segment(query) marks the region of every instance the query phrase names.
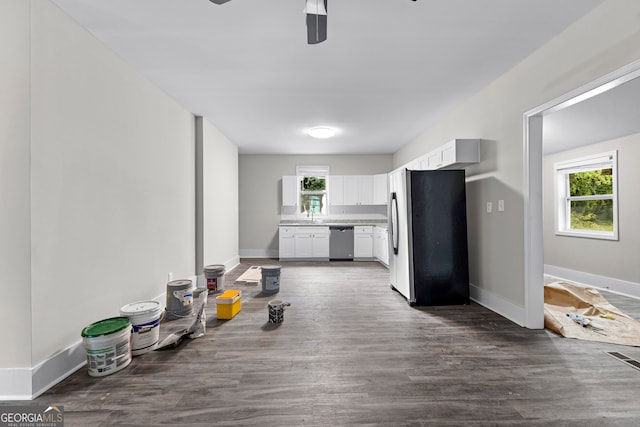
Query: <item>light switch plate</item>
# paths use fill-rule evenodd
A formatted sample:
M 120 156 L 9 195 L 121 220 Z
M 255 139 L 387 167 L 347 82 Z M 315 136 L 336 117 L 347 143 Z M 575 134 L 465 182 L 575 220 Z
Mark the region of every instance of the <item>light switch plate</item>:
M 505 209 L 504 204 L 504 200 L 498 200 L 498 211 L 503 212 Z
M 491 213 L 492 211 L 492 202 L 487 202 L 486 205 L 486 209 L 487 213 Z

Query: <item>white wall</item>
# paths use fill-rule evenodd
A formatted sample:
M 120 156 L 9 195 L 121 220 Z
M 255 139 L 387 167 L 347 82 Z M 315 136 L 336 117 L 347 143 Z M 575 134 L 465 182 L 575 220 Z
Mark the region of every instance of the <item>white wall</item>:
M 482 138 L 481 164 L 469 169 L 468 201 L 470 245 L 470 279 L 481 296 L 480 300 L 500 312 L 508 311 L 505 307 L 522 311 L 524 307 L 524 285 L 523 150 L 523 113 L 640 58 L 640 2 L 632 0 L 608 0 L 504 75 L 432 126 L 394 155 L 394 165 L 399 166 L 445 142 L 454 138 Z M 505 200 L 506 212 L 486 213 L 486 202 L 491 200 L 495 204 L 498 199 Z
M 392 169 L 392 155 L 366 155 L 362 156 L 348 155 L 337 155 L 333 156 L 315 155 L 240 155 L 239 162 L 240 180 L 239 184 L 240 192 L 239 204 L 240 208 L 240 252 L 242 256 L 277 256 L 278 250 L 278 225 L 280 221 L 281 197 L 281 177 L 285 175 L 295 175 L 297 165 L 328 165 L 332 175 L 370 174 L 387 173 Z
M 546 156 L 544 160 L 544 248 L 545 264 L 557 268 L 567 269 L 634 283 L 640 288 L 640 221 L 637 216 L 640 211 L 640 174 L 637 165 L 640 154 L 640 133 L 630 136 L 566 151 Z M 555 235 L 554 214 L 555 210 L 554 195 L 554 163 L 609 151 L 618 150 L 618 171 L 619 241 L 591 239 Z M 640 294 L 640 290 L 635 293 Z
M 239 263 L 239 221 L 238 150 L 229 140 L 207 121 L 203 119 L 203 206 L 204 210 L 203 215 L 203 261 L 204 265 L 217 264 L 223 264 L 227 267 L 227 271 Z M 200 269 L 197 274 L 203 274 Z
M 0 6 L 0 108 L 0 205 L 2 209 L 0 224 L 0 292 L 4 295 L 0 299 L 0 310 L 3 320 L 0 324 L 0 335 L 5 343 L 12 343 L 0 352 L 0 368 L 25 368 L 31 366 L 31 351 L 30 260 L 30 158 L 29 151 L 30 129 L 29 125 L 30 41 L 29 23 L 30 5 L 28 1 L 1 1 Z M 6 377 L 0 376 L 0 383 L 11 381 Z
M 0 303 L 4 321 L 0 327 L 6 347 L 0 354 L 0 399 L 29 398 L 43 391 L 81 365 L 86 359 L 79 340 L 83 326 L 119 314 L 119 308 L 128 303 L 160 297 L 164 294 L 169 271 L 176 278 L 192 278 L 195 273 L 195 117 L 135 71 L 48 1 L 3 0 L 0 4 L 0 92 L 0 179 L 0 196 L 3 207 L 0 247 L 3 298 Z M 207 171 L 224 162 L 224 174 L 208 176 L 206 184 L 237 200 L 237 149 L 208 124 L 206 128 Z M 237 259 L 237 212 L 232 209 L 221 216 L 211 215 L 212 223 L 221 219 L 228 225 L 212 256 Z

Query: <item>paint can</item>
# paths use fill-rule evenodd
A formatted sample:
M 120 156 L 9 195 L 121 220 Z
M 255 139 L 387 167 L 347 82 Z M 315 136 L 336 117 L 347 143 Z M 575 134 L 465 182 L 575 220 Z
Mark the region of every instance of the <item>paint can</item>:
M 224 283 L 225 265 L 215 264 L 213 265 L 209 265 L 204 267 L 204 273 L 206 281 L 209 294 L 212 294 L 220 292 L 224 290 Z
M 166 302 L 166 318 L 171 320 L 191 316 L 193 313 L 193 292 L 191 280 L 177 280 L 167 283 Z
M 96 377 L 105 376 L 116 372 L 124 368 L 129 365 L 132 359 L 131 346 L 131 336 L 132 326 L 130 320 L 126 317 L 114 317 L 94 323 L 84 328 L 81 333 L 83 344 L 87 354 L 88 375 Z
M 140 355 L 156 349 L 158 345 L 159 337 L 159 332 L 162 310 L 160 303 L 153 301 L 144 301 L 125 305 L 120 310 L 121 316 L 128 318 L 132 325 L 132 338 L 131 342 L 132 354 L 134 356 Z
M 261 267 L 262 279 L 262 292 L 266 294 L 273 294 L 279 292 L 281 266 L 270 265 Z
M 290 306 L 290 303 L 279 300 L 271 300 L 268 304 L 268 318 L 269 323 L 275 324 L 279 324 L 283 323 L 284 317 L 285 306 Z

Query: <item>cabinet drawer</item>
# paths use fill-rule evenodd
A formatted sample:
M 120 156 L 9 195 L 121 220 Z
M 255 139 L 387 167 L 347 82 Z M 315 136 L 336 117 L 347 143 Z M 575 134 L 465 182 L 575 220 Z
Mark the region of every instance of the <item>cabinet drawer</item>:
M 373 226 L 355 226 L 354 229 L 354 234 L 372 234 L 373 232 Z
M 295 233 L 295 228 L 293 227 L 279 227 L 279 236 L 282 237 L 293 237 Z
M 305 235 L 303 234 L 314 235 L 324 235 L 324 234 L 328 235 L 329 233 L 329 227 L 323 226 L 316 226 L 312 227 L 296 227 L 295 229 L 295 233 L 299 235 Z

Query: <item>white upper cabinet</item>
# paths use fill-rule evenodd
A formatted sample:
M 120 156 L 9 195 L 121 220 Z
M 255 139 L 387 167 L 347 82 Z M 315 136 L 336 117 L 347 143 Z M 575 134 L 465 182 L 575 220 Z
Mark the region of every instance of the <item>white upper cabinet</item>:
M 373 205 L 386 205 L 388 202 L 388 178 L 387 174 L 378 174 L 373 176 Z
M 373 184 L 374 180 L 372 175 L 347 175 L 342 177 L 344 180 L 343 184 L 344 194 L 343 192 L 344 200 L 344 205 L 370 205 L 374 204 L 373 199 L 374 195 Z
M 297 176 L 282 176 L 282 206 L 297 206 Z
M 463 167 L 468 164 L 480 162 L 479 147 L 480 139 L 455 139 L 439 147 L 426 155 L 426 169 L 439 169 Z

